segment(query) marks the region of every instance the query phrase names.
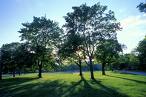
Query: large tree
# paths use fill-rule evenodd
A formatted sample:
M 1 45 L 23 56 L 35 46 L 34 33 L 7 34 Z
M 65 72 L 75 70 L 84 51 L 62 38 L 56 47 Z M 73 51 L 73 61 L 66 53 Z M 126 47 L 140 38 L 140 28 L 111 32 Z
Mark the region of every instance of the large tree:
M 83 48 L 82 48 L 84 52 L 83 52 L 88 59 L 89 61 L 87 62 L 90 69 L 91 77 L 91 79 L 94 79 L 93 66 L 93 60 L 95 52 L 96 47 L 100 41 L 113 37 L 116 37 L 116 31 L 120 29 L 119 25 L 120 24 L 116 22 L 116 19 L 114 15 L 114 12 L 110 10 L 108 12 L 107 7 L 108 6 L 103 6 L 99 4 L 101 3 L 98 3 L 92 6 L 87 6 L 86 4 L 82 4 L 81 6 L 72 7 L 73 11 L 74 12 L 70 12 L 65 16 L 65 20 L 66 22 L 64 26 L 65 26 L 68 33 L 74 33 L 82 37 L 83 37 L 84 41 L 82 45 Z
M 103 41 L 99 44 L 98 45 L 96 48 L 96 56 L 97 60 L 99 60 L 101 62 L 102 66 L 102 75 L 105 75 L 105 68 L 106 64 L 109 65 L 111 64 L 114 58 L 117 58 L 118 60 L 118 56 L 119 52 L 122 52 L 122 47 L 118 42 L 116 39 L 109 39 L 104 41 Z
M 51 20 L 46 18 L 47 17 L 33 17 L 33 21 L 30 23 L 22 23 L 23 27 L 19 32 L 21 35 L 22 42 L 23 41 L 25 41 L 29 43 L 33 49 L 30 50 L 32 50 L 31 52 L 35 53 L 36 57 L 36 61 L 38 65 L 39 69 L 39 78 L 43 77 L 42 76 L 42 71 L 43 61 L 47 53 L 45 53 L 49 50 L 48 54 L 49 52 L 50 54 L 50 51 L 58 45 L 60 38 L 60 36 L 62 32 L 63 31 L 59 28 L 58 23 L 55 22 Z

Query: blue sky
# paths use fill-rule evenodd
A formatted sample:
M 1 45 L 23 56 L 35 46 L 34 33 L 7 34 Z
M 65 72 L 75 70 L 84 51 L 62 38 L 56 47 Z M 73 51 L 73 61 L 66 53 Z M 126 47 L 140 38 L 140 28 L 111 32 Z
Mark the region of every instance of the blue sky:
M 47 15 L 45 16 L 48 18 L 57 21 L 61 27 L 64 23 L 64 19 L 63 16 L 65 16 L 67 12 L 73 11 L 71 10 L 72 6 L 78 6 L 84 3 L 88 5 L 92 5 L 98 2 L 99 1 L 103 5 L 107 5 L 109 9 L 114 11 L 117 19 L 121 24 L 122 28 L 123 27 L 122 31 L 117 32 L 117 36 L 120 43 L 124 44 L 128 47 L 123 52 L 128 53 L 136 47 L 139 41 L 143 39 L 146 34 L 146 14 L 142 13 L 140 13 L 136 7 L 140 2 L 144 2 L 146 0 L 0 0 L 0 46 L 1 48 L 2 44 L 20 41 L 19 34 L 17 31 L 22 27 L 21 23 L 27 22 L 31 22 L 33 16 L 38 16 L 38 17 Z

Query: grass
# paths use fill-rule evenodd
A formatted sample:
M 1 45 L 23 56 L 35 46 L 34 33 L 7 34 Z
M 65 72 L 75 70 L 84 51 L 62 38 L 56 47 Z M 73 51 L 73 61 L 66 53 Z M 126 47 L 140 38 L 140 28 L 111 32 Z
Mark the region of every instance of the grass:
M 26 74 L 19 77 L 18 75 L 16 78 L 11 78 L 7 77 L 0 81 L 0 97 L 146 97 L 146 76 L 135 75 L 129 74 L 122 74 L 109 72 L 108 71 L 106 76 L 102 76 L 100 72 L 95 72 L 95 76 L 96 80 L 90 80 L 89 72 L 85 72 L 87 73 L 84 73 L 84 78 L 80 78 L 78 74 L 77 73 L 71 74 L 73 73 L 45 73 L 43 74 L 43 78 L 39 79 L 38 80 L 37 75 L 36 73 L 32 74 Z

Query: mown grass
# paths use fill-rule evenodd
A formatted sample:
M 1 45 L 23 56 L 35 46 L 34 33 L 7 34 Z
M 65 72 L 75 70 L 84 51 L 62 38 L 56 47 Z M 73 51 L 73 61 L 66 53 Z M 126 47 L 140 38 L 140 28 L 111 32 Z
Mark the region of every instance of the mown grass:
M 96 80 L 90 80 L 89 72 L 85 72 L 87 73 L 84 73 L 84 77 L 82 78 L 76 73 L 45 73 L 43 74 L 43 78 L 39 79 L 37 78 L 37 74 L 26 74 L 19 77 L 18 75 L 16 78 L 9 78 L 7 77 L 1 81 L 0 82 L 0 97 L 146 97 L 146 76 L 135 75 L 127 74 L 122 74 L 109 72 L 108 71 L 106 76 L 102 76 L 100 72 L 95 72 L 95 76 Z

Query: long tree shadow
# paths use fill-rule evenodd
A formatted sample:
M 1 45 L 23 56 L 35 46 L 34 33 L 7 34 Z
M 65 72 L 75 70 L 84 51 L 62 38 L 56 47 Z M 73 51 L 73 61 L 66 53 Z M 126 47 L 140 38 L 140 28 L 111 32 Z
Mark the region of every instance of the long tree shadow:
M 82 81 L 83 79 L 84 85 L 84 92 L 86 92 L 84 96 L 85 97 L 89 97 L 90 95 L 94 95 L 90 97 L 130 97 L 126 95 L 121 93 L 116 90 L 112 88 L 110 88 L 106 86 L 105 87 L 102 83 L 101 85 L 101 81 L 93 80 L 88 81 L 83 78 Z M 90 91 L 90 94 L 88 95 L 88 91 Z M 88 96 L 86 96 L 87 94 Z M 96 88 L 97 87 L 99 88 Z M 89 90 L 86 90 L 87 89 Z
M 145 81 L 141 81 L 133 79 L 122 77 L 109 75 L 107 75 L 105 76 L 112 77 L 122 79 L 132 81 L 143 84 L 146 84 L 146 82 Z
M 70 89 L 69 87 L 65 93 L 66 94 L 62 96 L 65 97 L 130 97 L 125 94 L 123 94 L 119 92 L 114 89 L 112 89 L 101 84 L 100 81 L 95 80 L 91 81 L 93 80 L 86 80 L 83 76 L 80 81 L 75 84 L 74 85 L 76 86 L 71 86 Z
M 105 96 L 108 97 L 130 97 L 128 95 L 118 92 L 117 90 L 111 87 L 108 87 L 102 84 L 100 83 L 102 82 L 100 82 L 95 79 L 96 80 L 92 80 L 91 82 L 92 84 L 96 84 L 101 87 L 101 88 L 104 92 L 105 93 L 109 96 Z
M 7 94 L 9 91 L 8 90 L 12 88 L 16 87 L 20 84 L 28 82 L 34 80 L 38 79 L 38 77 L 32 77 L 34 78 L 29 77 L 26 77 L 22 78 L 12 78 L 4 79 L 0 81 L 0 96 L 1 97 L 1 95 Z
M 61 97 L 59 96 L 62 92 L 63 94 L 63 90 L 66 86 L 67 87 L 64 83 L 63 81 L 61 84 L 60 80 L 53 80 L 55 81 L 50 81 L 40 82 L 42 81 L 37 82 L 33 82 L 25 84 L 19 85 L 13 86 L 15 87 L 7 88 L 7 91 L 0 94 L 0 97 Z
M 38 79 L 38 77 L 32 77 L 34 78 L 29 77 L 17 78 L 19 77 L 15 78 L 12 78 L 4 79 L 0 81 L 0 85 L 15 85 L 19 84 L 30 81 Z
M 7 90 L 7 92 L 5 92 L 2 94 L 0 94 L 0 97 L 129 97 L 126 95 L 122 94 L 115 90 L 110 88 L 103 85 L 98 81 L 94 80 L 95 81 L 87 80 L 83 77 L 79 80 L 75 81 L 66 81 L 59 79 L 61 80 L 54 80 L 50 81 L 48 80 L 42 81 L 44 80 L 33 81 L 33 79 L 29 79 L 27 80 L 23 78 L 17 79 L 15 79 L 16 84 L 12 87 L 8 87 L 5 83 L 5 86 Z M 7 80 L 4 81 L 13 81 L 9 79 Z M 21 81 L 17 83 L 16 81 Z M 28 82 L 28 81 L 32 81 L 33 82 Z M 22 85 L 19 85 L 20 84 Z
M 72 85 L 67 88 L 66 91 L 65 91 L 61 94 L 65 97 L 71 96 L 70 97 L 72 96 L 69 94 L 73 94 L 77 86 L 80 86 L 82 82 L 82 80 L 80 80 L 76 82 L 72 82 Z

